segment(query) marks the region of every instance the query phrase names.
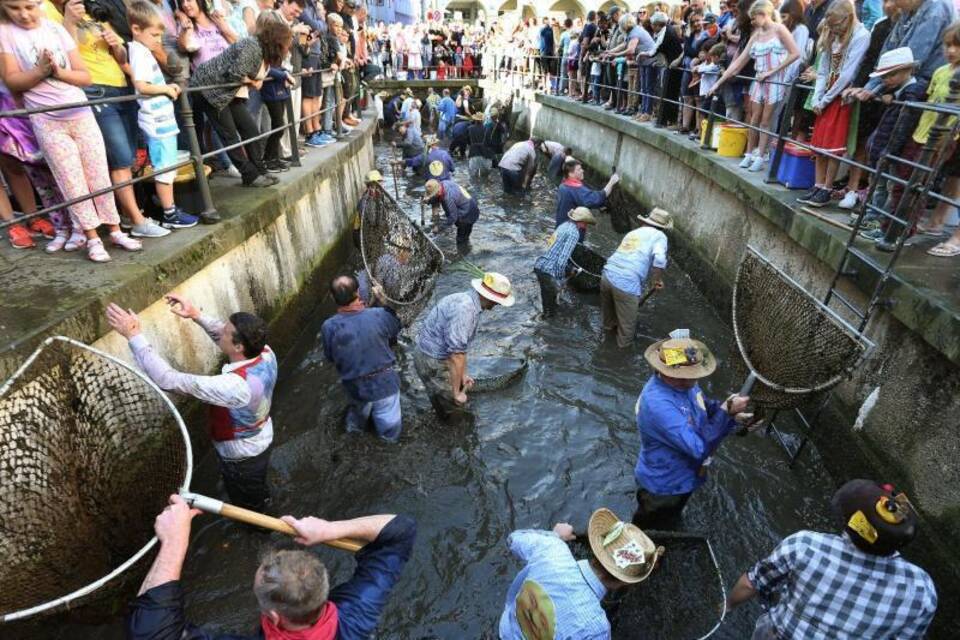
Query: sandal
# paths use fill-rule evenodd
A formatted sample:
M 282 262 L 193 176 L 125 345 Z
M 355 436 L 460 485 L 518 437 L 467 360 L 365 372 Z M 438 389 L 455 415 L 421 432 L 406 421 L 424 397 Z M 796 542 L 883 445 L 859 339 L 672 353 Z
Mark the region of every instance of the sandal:
M 929 249 L 927 252 L 930 255 L 940 257 L 951 257 L 960 256 L 960 245 L 951 244 L 950 242 L 942 242 Z
M 73 252 L 85 247 L 87 244 L 87 238 L 81 231 L 74 231 L 64 245 L 63 250 L 67 252 Z
M 101 239 L 97 238 L 98 239 L 91 239 L 86 242 L 87 246 L 88 258 L 92 261 L 98 263 L 102 263 L 110 261 L 110 257 L 105 248 Z
M 112 245 L 120 247 L 128 251 L 140 251 L 142 248 L 142 244 L 139 240 L 132 238 L 122 231 L 110 232 L 110 240 Z
M 46 253 L 54 253 L 63 250 L 70 236 L 70 232 L 66 230 L 58 230 L 53 240 L 47 243 L 44 248 Z
M 916 224 L 916 234 L 934 237 L 945 237 L 947 233 L 943 226 L 935 227 L 931 227 L 921 223 Z

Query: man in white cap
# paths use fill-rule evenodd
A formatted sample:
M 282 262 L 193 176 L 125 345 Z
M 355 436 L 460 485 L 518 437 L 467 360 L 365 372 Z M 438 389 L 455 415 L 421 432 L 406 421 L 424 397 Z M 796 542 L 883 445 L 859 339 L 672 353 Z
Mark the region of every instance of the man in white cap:
M 478 220 L 480 212 L 478 203 L 466 190 L 451 179 L 443 181 L 432 179 L 426 182 L 423 202 L 432 206 L 434 219 L 438 218 L 438 209 L 443 208 L 446 219 L 442 227 L 456 226 L 457 230 L 456 237 L 457 248 L 462 253 L 466 253 L 469 248 L 469 240 L 474 223 Z
M 636 418 L 641 440 L 641 447 L 634 473 L 638 488 L 638 508 L 633 519 L 634 524 L 642 528 L 665 529 L 677 528 L 682 510 L 694 490 L 703 484 L 712 453 L 739 422 L 748 422 L 752 416 L 744 413 L 750 398 L 733 394 L 724 402 L 706 399 L 698 385 L 698 380 L 708 376 L 716 370 L 716 359 L 704 343 L 690 338 L 689 329 L 679 329 L 670 333 L 670 338 L 656 342 L 645 350 L 645 359 L 655 371 L 642 390 L 636 405 Z
M 508 548 L 526 564 L 511 584 L 499 624 L 500 640 L 528 640 L 532 638 L 610 639 L 611 627 L 601 603 L 607 592 L 620 590 L 641 582 L 649 577 L 663 551 L 642 531 L 632 524 L 622 522 L 610 509 L 600 508 L 592 514 L 588 528 L 588 535 L 592 556 L 588 559 L 577 561 L 566 544 L 576 539 L 572 525 L 558 522 L 552 530 L 518 530 L 509 535 Z
M 558 227 L 550 238 L 547 252 L 536 260 L 534 268 L 540 287 L 543 316 L 550 317 L 556 314 L 560 293 L 569 277 L 579 272 L 579 268 L 570 262 L 573 252 L 580 239 L 580 233 L 589 225 L 595 224 L 596 220 L 591 211 L 585 207 L 578 207 L 568 214 L 569 220 Z
M 515 302 L 510 281 L 501 274 L 489 271 L 480 279 L 473 279 L 471 283 L 473 290 L 447 295 L 430 311 L 420 328 L 416 338 L 417 350 L 414 357 L 416 370 L 436 405 L 442 410 L 463 406 L 467 401 L 466 391 L 472 386 L 473 380 L 467 373 L 467 350 L 477 331 L 481 312 L 498 306 L 511 307 Z
M 353 221 L 353 240 L 355 248 L 360 249 L 360 235 L 361 221 L 366 212 L 372 212 L 382 204 L 384 192 L 382 188 L 383 176 L 377 169 L 369 171 L 365 180 L 366 188 L 361 195 L 358 205 L 358 210 Z

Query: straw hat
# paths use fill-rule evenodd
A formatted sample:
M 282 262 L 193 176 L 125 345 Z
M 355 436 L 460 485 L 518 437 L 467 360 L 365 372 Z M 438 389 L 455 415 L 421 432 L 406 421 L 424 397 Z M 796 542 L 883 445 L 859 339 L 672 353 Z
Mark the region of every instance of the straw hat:
M 404 95 L 412 97 L 414 95 L 412 89 L 408 87 L 403 91 Z
M 482 279 L 474 279 L 470 282 L 473 287 L 480 295 L 489 300 L 506 307 L 514 306 L 515 301 L 515 297 L 512 292 L 512 287 L 508 278 L 501 274 L 494 272 L 486 272 Z
M 377 94 L 381 99 L 385 99 L 391 96 L 390 95 L 387 91 L 381 91 Z
M 644 357 L 655 370 L 669 377 L 681 379 L 698 379 L 706 377 L 714 372 L 717 365 L 716 358 L 703 342 L 689 338 L 689 331 L 684 329 L 673 331 L 670 338 L 656 342 L 649 346 L 644 353 Z
M 667 211 L 656 206 L 646 217 L 641 214 L 637 216 L 637 219 L 646 224 L 663 229 L 668 230 L 672 229 L 674 225 L 671 214 Z
M 574 222 L 583 222 L 589 224 L 596 224 L 596 220 L 589 208 L 581 206 L 575 208 L 571 211 L 568 214 L 569 219 Z
M 909 67 L 911 68 L 916 64 L 913 56 L 912 51 L 909 47 L 900 47 L 888 51 L 882 54 L 878 61 L 874 72 L 868 75 L 872 78 L 880 77 L 898 70 Z
M 500 116 L 499 115 L 499 109 L 495 106 L 491 108 L 489 114 L 491 119 L 495 119 Z
M 440 142 L 438 137 L 434 135 L 427 135 L 423 137 L 424 144 L 428 147 L 439 145 Z
M 430 179 L 425 184 L 425 194 L 423 198 L 424 203 L 431 200 L 439 195 L 441 187 L 440 182 L 434 179 Z
M 632 584 L 641 582 L 649 577 L 664 549 L 656 546 L 652 540 L 640 529 L 631 523 L 621 521 L 613 512 L 606 508 L 600 508 L 593 513 L 588 523 L 588 536 L 591 549 L 594 555 L 608 573 L 623 583 Z M 631 553 L 618 551 L 626 547 Z
M 484 120 L 484 116 L 483 114 L 478 112 L 471 115 L 471 119 L 475 122 L 483 122 Z
M 383 177 L 381 173 L 377 170 L 371 170 L 366 177 L 366 184 L 375 183 L 379 183 L 383 181 Z

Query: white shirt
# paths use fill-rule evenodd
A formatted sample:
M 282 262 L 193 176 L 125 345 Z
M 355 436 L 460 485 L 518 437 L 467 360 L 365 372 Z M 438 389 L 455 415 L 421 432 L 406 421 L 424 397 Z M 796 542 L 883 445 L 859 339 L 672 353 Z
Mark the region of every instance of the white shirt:
M 139 100 L 138 125 L 146 137 L 153 139 L 161 139 L 175 136 L 180 132 L 176 121 L 173 102 L 168 96 L 159 95 L 151 98 Z M 143 82 L 153 85 L 166 85 L 165 80 L 157 62 L 148 48 L 137 41 L 130 41 L 128 45 L 130 70 L 134 82 Z

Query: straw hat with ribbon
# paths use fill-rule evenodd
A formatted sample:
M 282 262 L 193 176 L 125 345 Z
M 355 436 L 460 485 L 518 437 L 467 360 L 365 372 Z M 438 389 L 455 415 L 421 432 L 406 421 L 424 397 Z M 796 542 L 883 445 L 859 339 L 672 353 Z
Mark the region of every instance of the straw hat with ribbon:
M 515 297 L 512 292 L 512 287 L 508 278 L 500 273 L 492 272 L 486 272 L 482 279 L 478 278 L 471 280 L 471 285 L 480 295 L 489 300 L 505 307 L 513 306 L 515 302 Z
M 475 122 L 482 122 L 484 121 L 484 117 L 483 113 L 478 113 L 471 114 L 471 120 Z
M 669 230 L 673 228 L 673 224 L 672 215 L 667 211 L 658 207 L 654 207 L 647 216 L 638 215 L 637 219 L 648 225 L 660 228 L 660 229 Z
M 915 62 L 912 51 L 909 47 L 900 47 L 887 51 L 881 55 L 873 72 L 869 74 L 871 78 L 880 77 L 901 69 L 915 67 Z
M 596 220 L 589 208 L 581 206 L 575 208 L 568 213 L 569 219 L 574 222 L 582 222 L 588 224 L 596 224 Z
M 441 186 L 439 180 L 431 179 L 425 183 L 425 188 L 423 202 L 427 202 L 438 196 L 440 194 Z
M 655 567 L 658 560 L 664 553 L 664 548 L 656 546 L 652 540 L 640 529 L 631 523 L 621 521 L 612 511 L 606 508 L 600 508 L 593 513 L 589 521 L 587 533 L 591 549 L 594 555 L 608 573 L 621 582 L 629 584 L 639 583 L 648 578 Z
M 653 343 L 646 350 L 644 356 L 650 365 L 658 372 L 672 378 L 683 379 L 698 379 L 706 377 L 714 372 L 717 365 L 716 358 L 704 343 L 689 337 L 689 329 L 678 329 L 670 333 L 670 338 Z
M 383 182 L 383 177 L 381 173 L 377 170 L 372 170 L 367 174 L 365 182 L 368 184 L 373 183 L 379 183 Z

